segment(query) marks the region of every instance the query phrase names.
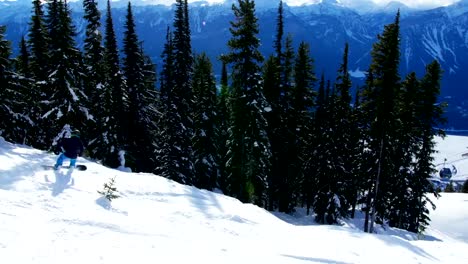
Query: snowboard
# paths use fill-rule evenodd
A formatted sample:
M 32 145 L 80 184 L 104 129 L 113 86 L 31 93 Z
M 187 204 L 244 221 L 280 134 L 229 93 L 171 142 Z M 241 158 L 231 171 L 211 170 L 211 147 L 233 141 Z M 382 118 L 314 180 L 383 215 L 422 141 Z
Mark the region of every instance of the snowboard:
M 76 164 L 75 170 L 82 171 L 88 170 L 87 169 L 87 167 L 85 165 L 79 164 L 77 166 Z M 43 167 L 46 169 L 52 169 L 53 171 L 54 167 L 53 165 L 44 165 Z M 61 166 L 60 168 L 68 169 L 71 167 L 69 166 Z

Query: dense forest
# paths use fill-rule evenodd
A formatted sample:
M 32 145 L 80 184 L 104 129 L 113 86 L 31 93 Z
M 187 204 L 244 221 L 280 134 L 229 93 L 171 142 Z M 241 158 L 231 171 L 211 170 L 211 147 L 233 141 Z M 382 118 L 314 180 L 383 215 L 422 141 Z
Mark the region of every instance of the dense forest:
M 28 32 L 19 42 L 20 54 L 13 59 L 11 52 L 11 42 L 5 39 L 5 27 L 0 27 L 0 135 L 6 140 L 50 151 L 63 131 L 70 128 L 79 129 L 86 144 L 86 157 L 110 167 L 119 166 L 119 153 L 125 152 L 126 164 L 137 172 L 151 172 L 182 183 L 209 190 L 219 190 L 244 202 L 253 203 L 266 209 L 290 213 L 300 206 L 313 213 L 318 223 L 333 224 L 344 218 L 353 218 L 357 209 L 366 214 L 364 231 L 373 232 L 374 224 L 383 224 L 421 233 L 429 223 L 427 206 L 432 204 L 429 195 L 438 195 L 428 180 L 433 171 L 434 137 L 444 133 L 434 128 L 444 122 L 442 116 L 445 105 L 437 103 L 442 70 L 437 61 L 427 64 L 425 76 L 419 77 L 414 73 L 401 77 L 398 71 L 400 59 L 400 13 L 396 14 L 394 22 L 385 26 L 373 46 L 365 84 L 350 95 L 352 84 L 348 69 L 348 53 L 353 49 L 343 42 L 343 59 L 335 80 L 329 80 L 322 74 L 315 72 L 312 45 L 304 42 L 295 47 L 292 36 L 284 31 L 283 2 L 279 3 L 273 54 L 266 55 L 259 53 L 259 29 L 254 0 L 239 0 L 231 7 L 235 18 L 230 24 L 229 53 L 219 55 L 222 65 L 220 83 L 216 80 L 210 59 L 203 53 L 195 53 L 191 48 L 188 0 L 176 0 L 173 24 L 167 28 L 166 41 L 162 54 L 163 64 L 156 67 L 146 54 L 136 32 L 132 4 L 128 5 L 121 51 L 114 31 L 111 4 L 108 0 L 103 26 L 97 0 L 83 0 L 86 35 L 83 51 L 77 48 L 76 33 L 67 2 L 63 0 L 34 1 Z

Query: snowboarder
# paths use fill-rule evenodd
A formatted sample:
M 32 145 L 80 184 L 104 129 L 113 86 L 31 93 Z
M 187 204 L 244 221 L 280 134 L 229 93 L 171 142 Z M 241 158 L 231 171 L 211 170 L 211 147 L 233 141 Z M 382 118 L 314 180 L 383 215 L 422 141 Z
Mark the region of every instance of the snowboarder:
M 70 159 L 70 168 L 76 167 L 76 161 L 77 157 L 82 155 L 84 148 L 82 141 L 80 139 L 80 130 L 72 130 L 70 138 L 63 138 L 58 142 L 57 146 L 57 150 L 54 154 L 60 154 L 57 159 L 56 163 L 54 166 L 54 170 L 58 170 L 63 163 L 64 159 Z

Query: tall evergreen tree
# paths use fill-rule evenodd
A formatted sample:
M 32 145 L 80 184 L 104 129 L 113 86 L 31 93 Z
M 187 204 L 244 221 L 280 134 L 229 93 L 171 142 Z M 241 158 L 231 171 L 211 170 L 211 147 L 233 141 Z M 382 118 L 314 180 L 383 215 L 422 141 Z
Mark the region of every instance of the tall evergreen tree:
M 218 138 L 217 143 L 219 155 L 219 170 L 218 185 L 223 192 L 227 192 L 227 184 L 226 177 L 227 175 L 226 166 L 227 160 L 228 162 L 227 156 L 228 148 L 227 150 L 228 132 L 229 124 L 230 102 L 230 90 L 228 82 L 228 78 L 227 65 L 223 58 L 222 60 L 221 83 L 221 88 L 218 96 L 217 111 L 217 122 L 218 132 L 217 136 Z
M 162 172 L 163 176 L 185 184 L 194 184 L 193 152 L 191 139 L 193 135 L 193 121 L 192 117 L 193 103 L 192 81 L 193 69 L 193 58 L 192 54 L 188 12 L 188 4 L 186 0 L 177 0 L 174 21 L 174 32 L 172 36 L 169 40 L 171 45 L 165 47 L 165 57 L 169 62 L 173 60 L 174 65 L 167 65 L 163 66 L 172 70 L 169 76 L 167 70 L 162 77 L 164 84 L 161 88 L 161 96 L 166 96 L 164 107 L 166 107 L 165 113 L 162 117 L 166 132 L 165 134 L 166 148 L 162 148 L 163 163 Z M 171 51 L 173 54 L 166 54 Z M 174 75 L 174 79 L 169 77 Z
M 353 165 L 357 164 L 354 160 L 353 151 L 356 146 L 352 139 L 351 133 L 353 129 L 352 118 L 351 99 L 350 90 L 352 85 L 348 67 L 349 46 L 346 42 L 344 50 L 343 61 L 339 68 L 335 87 L 337 95 L 337 101 L 335 107 L 335 123 L 334 132 L 335 138 L 334 143 L 336 151 L 335 159 L 337 163 L 335 164 L 336 172 L 336 194 L 340 201 L 337 207 L 339 217 L 348 217 L 348 208 L 350 208 L 350 201 L 354 198 L 357 191 L 356 181 L 353 178 L 352 171 Z
M 49 99 L 46 94 L 48 81 L 48 73 L 49 55 L 48 44 L 49 40 L 48 33 L 45 22 L 45 17 L 42 4 L 40 0 L 34 0 L 32 13 L 27 43 L 30 51 L 30 67 L 34 85 L 30 90 L 30 116 L 33 123 L 31 130 L 28 133 L 31 139 L 31 146 L 43 149 L 49 147 L 46 142 L 45 136 L 46 132 L 45 123 L 42 119 L 43 111 L 42 106 L 40 102 L 46 99 Z
M 219 172 L 218 165 L 219 159 L 216 138 L 218 132 L 218 128 L 216 122 L 217 114 L 216 105 L 217 101 L 216 92 L 216 85 L 211 63 L 208 57 L 204 53 L 197 56 L 195 60 L 193 82 L 193 89 L 195 101 L 194 114 L 194 135 L 192 140 L 193 144 L 194 154 L 195 180 L 194 185 L 202 189 L 213 190 L 217 185 L 217 181 Z
M 27 108 L 23 108 L 24 114 L 21 119 L 23 122 L 21 128 L 23 132 L 21 137 L 22 143 L 32 146 L 38 146 L 37 141 L 41 139 L 36 137 L 36 132 L 39 129 L 34 126 L 38 123 L 40 113 L 39 106 L 39 94 L 36 88 L 30 66 L 30 56 L 26 40 L 25 40 L 24 35 L 21 39 L 19 49 L 19 55 L 13 62 L 15 66 L 13 70 L 16 73 L 14 74 L 18 88 L 21 92 L 21 104 Z
M 420 89 L 417 94 L 421 94 L 421 100 L 417 107 L 417 117 L 420 127 L 420 148 L 415 155 L 418 162 L 416 164 L 413 177 L 410 177 L 410 187 L 413 193 L 410 199 L 410 205 L 408 206 L 409 214 L 409 224 L 406 229 L 413 232 L 423 232 L 430 222 L 428 204 L 436 208 L 428 196 L 431 193 L 438 197 L 437 191 L 433 187 L 428 180 L 435 171 L 433 164 L 433 154 L 436 152 L 434 138 L 436 136 L 444 136 L 444 132 L 436 128 L 445 122 L 443 115 L 445 104 L 438 104 L 437 101 L 440 91 L 442 71 L 439 63 L 435 61 L 426 66 L 426 73 L 421 82 Z
M 347 198 L 348 196 L 351 211 L 349 216 L 354 219 L 356 209 L 359 203 L 363 203 L 360 199 L 365 191 L 365 185 L 366 181 L 364 175 L 366 175 L 367 168 L 364 165 L 366 148 L 364 146 L 366 142 L 363 124 L 363 113 L 361 105 L 361 96 L 362 90 L 360 86 L 356 90 L 351 116 L 351 126 L 350 137 L 352 164 L 350 175 L 351 191 L 347 192 Z
M 105 26 L 104 47 L 105 82 L 102 93 L 100 93 L 103 107 L 107 112 L 102 117 L 104 122 L 107 147 L 100 150 L 103 159 L 103 163 L 109 166 L 114 167 L 119 166 L 118 155 L 119 151 L 125 148 L 124 143 L 127 137 L 127 121 L 126 110 L 128 106 L 127 94 L 124 88 L 125 84 L 122 73 L 120 69 L 120 61 L 115 32 L 113 23 L 110 0 L 107 1 Z
M 45 112 L 44 117 L 51 125 L 49 132 L 45 138 L 50 142 L 63 127 L 67 124 L 76 129 L 84 129 L 90 116 L 89 113 L 87 97 L 83 90 L 82 83 L 82 56 L 76 45 L 74 38 L 76 35 L 75 28 L 72 23 L 70 11 L 66 2 L 54 0 L 48 4 L 47 25 L 49 35 L 52 41 L 49 44 L 50 56 L 48 77 L 49 81 L 48 89 L 44 92 L 48 99 L 44 105 Z
M 91 157 L 101 159 L 105 156 L 106 150 L 109 144 L 107 137 L 108 127 L 105 125 L 109 109 L 102 106 L 103 93 L 107 93 L 106 88 L 105 73 L 104 52 L 104 48 L 102 44 L 102 35 L 100 30 L 101 24 L 100 20 L 101 16 L 96 0 L 83 0 L 84 13 L 84 18 L 87 22 L 85 34 L 84 47 L 84 71 L 85 73 L 83 85 L 84 91 L 88 98 L 88 107 L 93 117 L 87 125 L 87 135 L 90 140 L 87 149 Z
M 337 97 L 334 89 L 332 90 L 329 80 L 325 86 L 325 83 L 322 79 L 317 102 L 317 107 L 315 115 L 315 124 L 314 133 L 315 139 L 311 147 L 314 151 L 312 156 L 315 160 L 309 162 L 314 163 L 312 172 L 315 176 L 314 180 L 314 196 L 312 205 L 315 215 L 316 222 L 323 224 L 331 224 L 336 223 L 339 216 L 339 202 L 340 198 L 337 189 L 338 177 L 336 172 L 339 165 L 337 158 L 336 131 L 336 116 L 335 107 L 337 103 Z
M 371 193 L 373 197 L 372 208 L 372 212 L 369 232 L 373 232 L 373 227 L 376 220 L 381 223 L 388 217 L 389 201 L 391 201 L 396 182 L 395 178 L 398 173 L 399 158 L 396 146 L 398 124 L 396 104 L 400 87 L 400 78 L 398 72 L 400 57 L 400 48 L 399 50 L 400 38 L 399 34 L 400 30 L 399 22 L 400 20 L 400 14 L 398 11 L 394 23 L 385 26 L 383 34 L 378 36 L 378 42 L 374 44 L 371 54 L 372 56 L 372 61 L 369 72 L 372 72 L 373 77 L 372 83 L 366 87 L 368 89 L 367 93 L 374 94 L 375 102 L 365 102 L 368 110 L 372 104 L 376 107 L 373 115 L 369 111 L 370 129 L 370 143 L 369 147 L 373 154 L 372 158 L 376 165 L 371 168 L 374 178 L 373 188 Z
M 312 118 L 306 125 L 304 133 L 305 135 L 305 144 L 302 150 L 302 154 L 304 158 L 304 174 L 302 189 L 303 203 L 305 203 L 308 215 L 315 202 L 315 199 L 319 184 L 316 180 L 316 172 L 320 166 L 319 161 L 319 155 L 321 154 L 318 149 L 322 134 L 321 133 L 322 129 L 321 127 L 325 121 L 325 110 L 324 106 L 326 101 L 325 94 L 325 76 L 323 72 L 322 73 L 318 87 L 318 91 L 316 95 L 313 107 L 309 108 L 311 111 Z M 298 62 L 296 68 L 295 77 L 298 82 L 298 87 L 303 86 L 300 85 L 302 78 L 301 70 L 297 70 L 297 68 L 302 69 L 305 67 L 298 65 L 303 64 Z M 298 59 L 302 57 L 299 53 L 298 55 Z
M 26 121 L 30 121 L 25 113 L 27 108 L 27 102 L 24 96 L 26 89 L 22 84 L 18 75 L 14 72 L 12 59 L 10 59 L 11 53 L 10 42 L 4 39 L 6 28 L 5 26 L 0 26 L 0 118 L 2 121 L 0 128 L 0 136 L 4 137 L 6 140 L 19 143 L 25 143 L 26 133 Z
M 420 85 L 414 72 L 407 76 L 401 87 L 397 104 L 398 112 L 398 117 L 401 123 L 397 130 L 399 144 L 397 149 L 400 153 L 398 177 L 395 177 L 393 196 L 390 202 L 392 210 L 390 212 L 388 218 L 389 226 L 396 227 L 403 229 L 408 229 L 409 219 L 410 201 L 413 194 L 413 190 L 410 183 L 414 169 L 415 161 L 415 154 L 419 147 L 418 139 L 419 129 L 417 124 L 419 121 L 417 118 L 416 108 L 419 101 L 418 87 Z
M 306 173 L 307 163 L 311 153 L 312 149 L 309 148 L 309 138 L 312 132 L 313 121 L 312 110 L 315 105 L 316 95 L 314 88 L 317 79 L 314 70 L 314 61 L 310 54 L 310 47 L 306 42 L 300 42 L 294 64 L 294 82 L 291 93 L 290 112 L 288 118 L 288 133 L 292 139 L 288 141 L 292 143 L 288 155 L 290 155 L 290 175 L 294 175 L 291 189 L 300 192 L 306 200 L 308 206 L 310 203 L 310 190 L 312 183 L 311 175 Z M 302 185 L 302 190 L 298 187 Z
M 39 0 L 33 0 L 33 14 L 31 17 L 30 27 L 28 35 L 28 44 L 30 48 L 31 54 L 31 69 L 35 79 L 39 82 L 47 80 L 47 67 L 49 60 L 49 49 L 48 51 L 49 36 L 46 24 L 45 19 L 42 2 Z
M 22 37 L 19 46 L 19 54 L 16 60 L 16 62 L 15 69 L 17 73 L 23 75 L 23 76 L 28 78 L 32 77 L 32 74 L 30 68 L 30 56 L 26 41 L 23 35 Z
M 176 153 L 178 150 L 172 143 L 171 137 L 178 136 L 173 129 L 177 128 L 176 123 L 171 122 L 176 119 L 177 112 L 174 110 L 175 106 L 173 101 L 174 97 L 171 94 L 171 90 L 174 86 L 174 69 L 175 65 L 174 60 L 174 48 L 172 32 L 168 26 L 167 30 L 166 39 L 162 55 L 163 65 L 160 77 L 160 95 L 159 110 L 161 117 L 157 120 L 159 121 L 158 128 L 158 139 L 159 145 L 156 151 L 156 156 L 160 166 L 155 169 L 155 173 L 163 176 L 167 178 L 175 177 L 177 174 L 177 162 L 174 158 L 173 150 Z
M 295 122 L 290 118 L 291 110 L 292 92 L 294 55 L 294 51 L 292 47 L 292 38 L 289 34 L 283 46 L 284 27 L 283 14 L 283 4 L 281 0 L 278 8 L 277 29 L 274 43 L 275 55 L 269 58 L 265 64 L 264 69 L 264 93 L 268 103 L 271 107 L 271 111 L 265 114 L 268 124 L 268 135 L 270 140 L 272 152 L 272 166 L 271 175 L 269 183 L 269 210 L 277 209 L 282 212 L 291 212 L 296 204 L 297 193 L 298 167 L 292 163 L 298 158 L 297 146 L 297 142 L 294 137 L 295 133 L 292 129 L 290 122 Z
M 152 162 L 154 156 L 152 149 L 153 144 L 152 142 L 156 119 L 155 108 L 151 106 L 155 103 L 155 92 L 154 85 L 150 88 L 145 82 L 145 58 L 140 47 L 138 37 L 136 33 L 135 24 L 131 4 L 128 4 L 125 26 L 123 45 L 123 52 L 124 56 L 123 63 L 124 76 L 126 82 L 128 98 L 128 120 L 129 124 L 128 131 L 128 136 L 126 141 L 127 157 L 129 157 L 129 165 L 137 171 L 153 171 Z
M 280 192 L 280 181 L 284 174 L 280 173 L 284 170 L 278 170 L 278 168 L 284 168 L 284 164 L 279 162 L 279 154 L 280 152 L 278 148 L 282 147 L 284 142 L 279 137 L 279 130 L 284 127 L 281 123 L 280 109 L 279 100 L 281 92 L 280 88 L 280 66 L 278 58 L 272 55 L 268 57 L 263 66 L 263 87 L 264 95 L 271 108 L 271 111 L 266 111 L 264 114 L 268 124 L 267 131 L 271 146 L 271 161 L 272 167 L 271 174 L 268 180 L 269 191 L 268 196 L 269 200 L 267 209 L 271 211 L 278 209 Z
M 236 20 L 231 22 L 230 31 L 233 37 L 227 42 L 231 52 L 226 57 L 232 65 L 232 97 L 231 125 L 228 145 L 229 161 L 227 165 L 229 172 L 229 193 L 244 202 L 253 202 L 261 206 L 266 206 L 268 189 L 267 183 L 270 170 L 270 162 L 271 154 L 269 140 L 266 131 L 267 125 L 264 113 L 268 106 L 263 93 L 261 71 L 259 63 L 263 61 L 263 57 L 258 50 L 260 42 L 256 35 L 259 33 L 258 26 L 258 20 L 255 14 L 255 2 L 248 0 L 238 0 L 237 7 L 234 3 L 232 7 Z

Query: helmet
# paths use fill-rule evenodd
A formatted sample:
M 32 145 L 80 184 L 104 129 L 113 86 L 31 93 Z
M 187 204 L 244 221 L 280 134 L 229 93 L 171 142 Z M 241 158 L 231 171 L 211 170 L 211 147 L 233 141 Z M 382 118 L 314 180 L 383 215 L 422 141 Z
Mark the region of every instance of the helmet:
M 76 129 L 71 132 L 71 136 L 80 136 L 80 131 Z

